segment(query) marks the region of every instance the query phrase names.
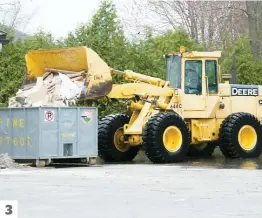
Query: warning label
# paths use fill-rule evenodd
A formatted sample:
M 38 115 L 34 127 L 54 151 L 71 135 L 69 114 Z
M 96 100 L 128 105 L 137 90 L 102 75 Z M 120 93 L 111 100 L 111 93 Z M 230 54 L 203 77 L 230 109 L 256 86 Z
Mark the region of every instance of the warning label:
M 54 121 L 54 112 L 52 110 L 48 110 L 46 111 L 45 112 L 45 121 L 51 122 Z

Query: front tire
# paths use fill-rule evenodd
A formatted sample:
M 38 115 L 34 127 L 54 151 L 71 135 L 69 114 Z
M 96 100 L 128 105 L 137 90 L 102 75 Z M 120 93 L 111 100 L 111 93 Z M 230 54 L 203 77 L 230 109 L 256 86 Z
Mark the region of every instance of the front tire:
M 124 143 L 123 126 L 129 122 L 129 116 L 124 114 L 116 114 L 114 115 L 109 115 L 101 119 L 98 126 L 98 154 L 104 161 L 109 162 L 119 162 L 132 161 L 138 153 L 138 147 L 132 147 Z
M 247 113 L 234 113 L 229 116 L 223 121 L 220 129 L 219 138 L 219 146 L 221 151 L 225 157 L 236 158 L 255 158 L 259 157 L 261 153 L 262 143 L 262 129 L 259 121 L 254 115 Z
M 146 154 L 150 161 L 154 163 L 169 163 L 182 161 L 186 158 L 188 150 L 190 143 L 190 133 L 187 125 L 183 119 L 177 114 L 173 112 L 163 112 L 155 115 L 149 119 L 144 130 L 143 135 L 143 144 Z

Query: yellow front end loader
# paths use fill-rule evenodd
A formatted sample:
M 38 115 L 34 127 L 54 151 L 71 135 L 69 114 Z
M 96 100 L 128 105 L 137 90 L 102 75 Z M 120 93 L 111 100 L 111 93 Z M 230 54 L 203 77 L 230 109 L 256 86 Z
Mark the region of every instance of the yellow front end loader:
M 221 56 L 221 51 L 207 52 L 187 52 L 182 45 L 178 53 L 166 54 L 166 79 L 155 78 L 130 71 L 119 71 L 111 68 L 92 50 L 85 47 L 31 51 L 26 55 L 28 79 L 32 79 L 42 75 L 47 71 L 61 71 L 74 72 L 83 71 L 86 75 L 81 97 L 83 99 L 95 99 L 103 97 L 114 99 L 131 99 L 129 109 L 133 112 L 129 115 L 124 113 L 108 115 L 99 121 L 98 138 L 99 155 L 107 162 L 132 161 L 142 146 L 148 158 L 155 163 L 171 163 L 185 160 L 188 155 L 204 155 L 211 156 L 217 145 L 224 155 L 231 158 L 255 158 L 261 154 L 262 142 L 262 129 L 260 124 L 262 117 L 262 86 L 230 84 L 228 78 L 220 75 L 218 61 Z M 122 75 L 127 82 L 123 84 L 112 84 L 112 74 Z

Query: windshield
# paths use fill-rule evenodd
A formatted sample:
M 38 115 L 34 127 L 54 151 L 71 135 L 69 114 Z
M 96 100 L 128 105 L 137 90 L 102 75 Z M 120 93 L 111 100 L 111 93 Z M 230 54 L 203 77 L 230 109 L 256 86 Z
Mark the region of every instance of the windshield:
M 176 55 L 172 55 L 167 57 L 167 63 L 166 76 L 166 80 L 170 82 L 172 88 L 181 88 L 181 57 Z

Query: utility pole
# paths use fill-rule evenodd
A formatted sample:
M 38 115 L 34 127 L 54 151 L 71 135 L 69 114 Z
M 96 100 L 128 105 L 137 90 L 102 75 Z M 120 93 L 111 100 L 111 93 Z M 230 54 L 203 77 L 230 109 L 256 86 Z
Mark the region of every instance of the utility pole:
M 237 84 L 237 78 L 236 73 L 237 75 L 236 68 L 236 55 L 237 51 L 235 50 L 232 54 L 232 59 L 231 72 L 232 76 L 231 80 L 231 84 Z

